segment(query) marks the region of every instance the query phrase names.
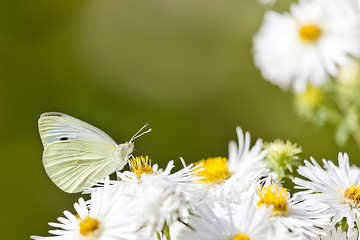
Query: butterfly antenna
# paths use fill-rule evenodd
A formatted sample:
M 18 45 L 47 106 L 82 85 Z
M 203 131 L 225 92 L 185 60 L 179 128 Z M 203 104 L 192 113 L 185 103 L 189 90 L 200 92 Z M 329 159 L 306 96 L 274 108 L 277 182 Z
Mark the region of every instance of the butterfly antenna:
M 132 138 L 130 141 L 132 141 L 141 136 L 152 131 L 151 127 L 150 129 L 149 129 L 146 131 Z
M 145 125 L 141 127 L 134 135 L 130 140 L 130 141 L 134 139 L 137 135 L 138 134 L 146 127 L 150 124 L 148 122 L 144 124 Z
M 146 131 L 142 133 L 141 132 L 143 129 L 149 125 L 149 123 L 145 123 L 143 127 L 140 128 L 140 130 L 138 130 L 130 140 L 129 142 L 132 142 L 137 138 L 147 133 L 148 133 L 152 130 L 151 128 Z

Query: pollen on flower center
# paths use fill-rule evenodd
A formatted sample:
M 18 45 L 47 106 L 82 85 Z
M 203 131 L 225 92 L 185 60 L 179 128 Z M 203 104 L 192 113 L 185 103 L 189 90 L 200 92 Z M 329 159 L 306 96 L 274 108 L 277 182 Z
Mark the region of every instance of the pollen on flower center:
M 345 202 L 351 206 L 353 208 L 359 208 L 360 206 L 360 183 L 356 188 L 355 185 L 351 186 L 351 187 L 346 189 L 344 193 L 345 198 Z
M 228 163 L 226 158 L 219 157 L 213 158 L 203 159 L 195 163 L 195 167 L 196 166 L 200 164 L 202 165 L 199 167 L 205 169 L 196 173 L 197 177 L 198 176 L 204 177 L 204 179 L 200 179 L 199 181 L 204 183 L 211 184 L 219 184 L 223 182 L 233 175 L 229 171 Z
M 136 174 L 139 179 L 143 173 L 148 174 L 153 174 L 155 173 L 152 168 L 151 163 L 151 159 L 148 158 L 148 156 L 145 156 L 145 159 L 143 156 L 139 156 L 141 157 L 138 157 L 130 159 L 129 160 L 131 167 L 131 171 Z
M 289 194 L 286 189 L 273 184 L 269 186 L 258 189 L 258 192 L 260 199 L 257 204 L 257 206 L 262 206 L 260 205 L 266 204 L 267 207 L 271 205 L 275 206 L 274 207 L 271 216 L 283 216 L 287 214 L 288 212 L 288 204 L 287 202 L 289 198 Z
M 307 25 L 301 26 L 299 30 L 299 34 L 302 40 L 305 41 L 315 41 L 320 37 L 321 33 L 321 31 L 317 26 L 310 24 L 311 25 Z
M 241 233 L 237 235 L 232 238 L 231 240 L 250 240 L 250 239 L 247 235 L 243 234 L 241 234 Z
M 83 220 L 80 224 L 80 231 L 81 235 L 87 236 L 91 235 L 96 231 L 99 229 L 100 225 L 100 221 L 94 218 L 90 218 L 88 215 L 85 220 Z

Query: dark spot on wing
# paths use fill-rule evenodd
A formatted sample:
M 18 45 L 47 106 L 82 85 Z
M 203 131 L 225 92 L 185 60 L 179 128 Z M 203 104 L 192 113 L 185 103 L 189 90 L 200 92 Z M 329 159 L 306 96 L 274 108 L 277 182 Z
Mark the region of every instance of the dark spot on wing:
M 68 138 L 66 137 L 61 137 L 60 140 L 63 141 L 68 140 Z

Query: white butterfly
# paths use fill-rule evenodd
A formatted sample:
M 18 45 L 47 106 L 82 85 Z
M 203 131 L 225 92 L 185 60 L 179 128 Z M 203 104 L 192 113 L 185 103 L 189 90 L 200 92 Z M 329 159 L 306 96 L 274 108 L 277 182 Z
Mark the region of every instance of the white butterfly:
M 129 141 L 119 145 L 108 135 L 99 129 L 87 123 L 65 114 L 56 112 L 50 112 L 41 114 L 38 124 L 40 135 L 44 147 L 43 160 L 43 164 L 47 173 L 53 182 L 61 189 L 66 192 L 71 193 L 80 192 L 96 184 L 95 180 L 100 180 L 117 170 L 121 170 L 127 162 L 129 154 L 131 154 L 134 148 L 133 140 L 138 137 L 150 131 L 150 129 L 140 134 L 141 130 L 148 125 L 147 124 L 140 129 Z

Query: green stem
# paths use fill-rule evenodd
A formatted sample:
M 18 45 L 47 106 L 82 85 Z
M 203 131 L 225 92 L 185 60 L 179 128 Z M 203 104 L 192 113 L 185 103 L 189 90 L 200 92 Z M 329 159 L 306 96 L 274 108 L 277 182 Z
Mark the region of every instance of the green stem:
M 157 238 L 159 240 L 161 240 L 161 237 L 159 232 L 156 232 Z
M 165 235 L 167 240 L 171 240 L 170 236 L 170 232 L 169 227 L 166 223 L 163 230 L 164 235 Z

